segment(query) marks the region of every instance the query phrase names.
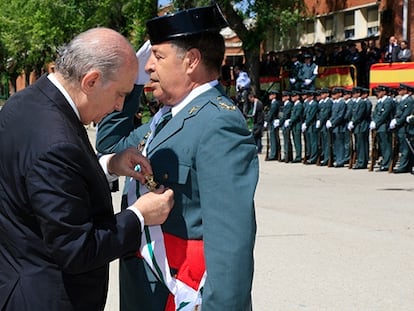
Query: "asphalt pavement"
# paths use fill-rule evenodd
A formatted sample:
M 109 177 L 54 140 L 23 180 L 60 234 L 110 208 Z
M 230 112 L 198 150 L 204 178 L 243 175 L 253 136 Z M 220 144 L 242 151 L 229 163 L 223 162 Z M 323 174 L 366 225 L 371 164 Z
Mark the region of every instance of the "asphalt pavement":
M 303 310 L 322 311 L 414 311 L 414 176 L 410 174 L 396 174 L 363 170 L 351 170 L 347 168 L 331 168 L 264 160 L 264 155 L 260 155 L 260 178 L 255 198 L 258 229 L 255 250 L 255 273 L 253 285 L 253 310 L 258 311 L 299 311 Z M 111 263 L 110 286 L 106 311 L 119 311 L 117 260 Z M 120 205 L 119 192 L 113 195 L 114 206 L 118 211 Z M 88 133 L 94 143 L 95 128 L 89 128 Z

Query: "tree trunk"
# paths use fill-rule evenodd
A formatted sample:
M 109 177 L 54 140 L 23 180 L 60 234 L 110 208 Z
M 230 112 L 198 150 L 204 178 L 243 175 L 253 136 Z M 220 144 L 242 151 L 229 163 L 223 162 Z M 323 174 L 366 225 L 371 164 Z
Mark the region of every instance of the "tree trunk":
M 260 91 L 259 70 L 259 65 L 260 49 L 258 45 L 256 49 L 256 47 L 248 49 L 244 49 L 244 52 L 246 60 L 246 69 L 249 76 L 251 80 L 251 88 L 254 93 L 259 97 L 261 96 Z

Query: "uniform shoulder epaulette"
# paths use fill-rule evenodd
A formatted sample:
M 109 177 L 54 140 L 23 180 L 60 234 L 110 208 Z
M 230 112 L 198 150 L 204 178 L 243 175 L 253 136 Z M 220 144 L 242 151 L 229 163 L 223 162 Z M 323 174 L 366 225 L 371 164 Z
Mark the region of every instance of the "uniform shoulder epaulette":
M 212 103 L 222 110 L 232 111 L 236 111 L 237 107 L 235 106 L 233 102 L 225 97 L 221 96 L 217 96 L 216 98 L 211 100 Z

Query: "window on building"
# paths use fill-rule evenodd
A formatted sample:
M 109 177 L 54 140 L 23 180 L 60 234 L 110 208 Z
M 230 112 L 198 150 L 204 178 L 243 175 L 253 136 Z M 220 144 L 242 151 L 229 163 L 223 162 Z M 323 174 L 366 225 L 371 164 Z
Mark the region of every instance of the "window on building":
M 378 6 L 376 6 L 368 8 L 367 13 L 367 27 L 368 27 L 367 31 L 367 35 L 370 36 L 375 36 L 379 34 L 379 25 Z
M 355 15 L 354 11 L 350 11 L 352 12 L 346 12 L 344 18 L 344 29 L 345 39 L 350 39 L 354 38 L 355 34 Z
M 332 42 L 334 38 L 334 21 L 333 16 L 326 16 L 323 22 L 323 24 L 325 32 L 325 42 L 328 43 Z
M 315 40 L 315 24 L 313 20 L 307 20 L 305 26 L 306 39 L 306 43 L 311 44 L 313 44 Z

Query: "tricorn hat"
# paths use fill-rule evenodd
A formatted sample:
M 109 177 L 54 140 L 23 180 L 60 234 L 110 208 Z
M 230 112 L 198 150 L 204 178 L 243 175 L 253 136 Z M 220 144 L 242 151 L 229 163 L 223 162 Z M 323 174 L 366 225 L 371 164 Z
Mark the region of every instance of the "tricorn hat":
M 146 24 L 151 44 L 157 44 L 185 36 L 208 32 L 220 32 L 221 29 L 228 26 L 228 24 L 223 15 L 218 5 L 203 7 L 193 8 L 176 12 L 151 19 Z

